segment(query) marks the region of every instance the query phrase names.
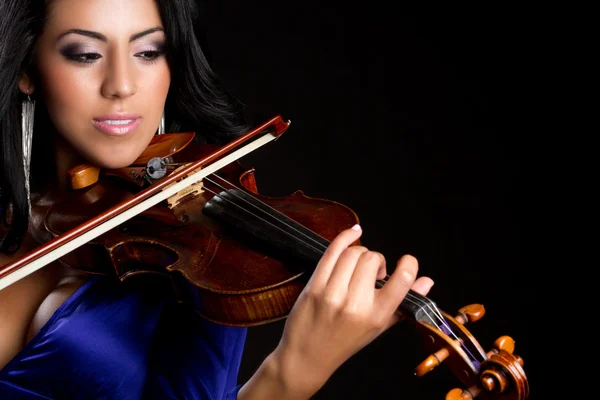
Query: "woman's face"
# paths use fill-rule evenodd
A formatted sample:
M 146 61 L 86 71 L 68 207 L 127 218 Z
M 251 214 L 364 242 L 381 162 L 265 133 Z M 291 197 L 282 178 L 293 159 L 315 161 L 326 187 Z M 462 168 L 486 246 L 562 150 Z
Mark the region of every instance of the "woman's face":
M 131 164 L 147 146 L 157 130 L 163 111 L 170 82 L 170 71 L 164 54 L 166 39 L 159 11 L 154 0 L 53 0 L 50 4 L 47 22 L 36 46 L 36 64 L 40 79 L 43 98 L 52 121 L 58 131 L 72 147 L 90 162 L 102 168 L 120 168 Z

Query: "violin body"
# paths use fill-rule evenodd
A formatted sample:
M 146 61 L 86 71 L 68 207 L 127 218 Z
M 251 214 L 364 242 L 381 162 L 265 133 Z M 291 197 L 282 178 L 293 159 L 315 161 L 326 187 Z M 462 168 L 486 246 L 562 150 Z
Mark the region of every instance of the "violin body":
M 205 213 L 205 204 L 223 189 L 203 180 L 202 185 L 189 189 L 180 200 L 162 202 L 62 257 L 60 261 L 70 267 L 87 273 L 115 276 L 123 280 L 146 274 L 162 275 L 172 281 L 180 301 L 190 303 L 203 317 L 218 323 L 236 326 L 249 326 L 268 323 L 286 317 L 303 288 L 307 268 L 313 260 L 299 258 L 292 254 L 278 250 L 277 242 L 272 246 L 253 240 L 253 236 L 219 222 Z M 328 240 L 332 240 L 341 230 L 346 229 L 358 222 L 356 214 L 349 208 L 333 201 L 308 197 L 299 191 L 287 197 L 271 197 L 259 195 L 253 169 L 247 169 L 236 161 L 220 170 L 218 176 L 252 194 L 266 204 Z M 54 203 L 47 211 L 43 223 L 45 231 L 54 236 L 58 236 L 115 205 L 134 196 L 141 187 L 114 174 L 106 176 L 90 186 L 76 190 L 68 196 Z M 189 162 L 214 149 L 210 146 L 192 143 L 170 157 L 169 161 L 177 165 Z M 247 215 L 243 222 L 248 223 Z

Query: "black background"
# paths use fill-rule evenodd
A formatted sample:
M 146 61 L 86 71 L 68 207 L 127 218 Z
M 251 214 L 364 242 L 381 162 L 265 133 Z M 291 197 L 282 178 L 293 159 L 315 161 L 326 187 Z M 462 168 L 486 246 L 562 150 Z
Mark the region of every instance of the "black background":
M 277 115 L 292 121 L 290 129 L 279 139 L 243 159 L 244 164 L 255 167 L 260 193 L 282 197 L 300 189 L 310 196 L 331 199 L 347 205 L 357 213 L 364 231 L 361 243 L 386 255 L 390 268 L 401 255 L 409 253 L 419 258 L 420 273 L 432 277 L 436 283 L 428 296 L 452 316 L 463 305 L 482 302 L 487 311 L 483 319 L 468 327 L 486 351 L 501 334 L 516 339 L 516 353 L 523 357 L 531 388 L 531 399 L 536 399 L 536 361 L 531 359 L 534 338 L 530 316 L 535 295 L 531 267 L 522 261 L 523 233 L 521 171 L 523 160 L 521 118 L 525 114 L 528 95 L 527 39 L 521 10 L 498 7 L 411 7 L 375 1 L 363 3 L 325 2 L 226 1 L 208 2 L 208 37 L 213 65 L 231 91 L 244 102 L 260 123 Z M 395 398 L 443 399 L 446 392 L 460 384 L 442 367 L 421 378 L 413 377 L 413 368 L 426 356 L 411 325 L 399 323 L 343 365 L 315 398 L 372 399 Z M 278 342 L 284 321 L 250 329 L 239 380 L 246 380 Z

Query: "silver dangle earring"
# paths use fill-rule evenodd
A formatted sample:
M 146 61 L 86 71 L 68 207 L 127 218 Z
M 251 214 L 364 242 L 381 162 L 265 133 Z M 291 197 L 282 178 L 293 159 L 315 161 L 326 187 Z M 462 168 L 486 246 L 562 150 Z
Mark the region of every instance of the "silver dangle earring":
M 164 110 L 163 112 L 160 123 L 158 128 L 157 135 L 161 135 L 165 133 L 165 117 Z
M 35 108 L 35 101 L 31 99 L 29 92 L 26 99 L 22 103 L 22 145 L 24 161 L 25 184 L 27 196 L 27 200 L 30 213 L 31 212 L 30 193 L 30 169 L 31 161 L 32 141 L 34 120 Z

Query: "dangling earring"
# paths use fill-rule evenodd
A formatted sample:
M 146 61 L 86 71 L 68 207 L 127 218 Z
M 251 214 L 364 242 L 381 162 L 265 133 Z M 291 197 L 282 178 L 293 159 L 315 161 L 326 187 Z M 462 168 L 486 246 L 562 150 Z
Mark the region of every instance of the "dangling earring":
M 27 195 L 27 199 L 29 210 L 31 213 L 30 192 L 30 168 L 31 160 L 32 142 L 35 108 L 35 101 L 33 101 L 28 93 L 26 98 L 22 103 L 22 145 L 24 161 L 25 186 Z
M 165 117 L 164 110 L 163 112 L 160 123 L 158 128 L 157 135 L 161 135 L 165 133 Z

